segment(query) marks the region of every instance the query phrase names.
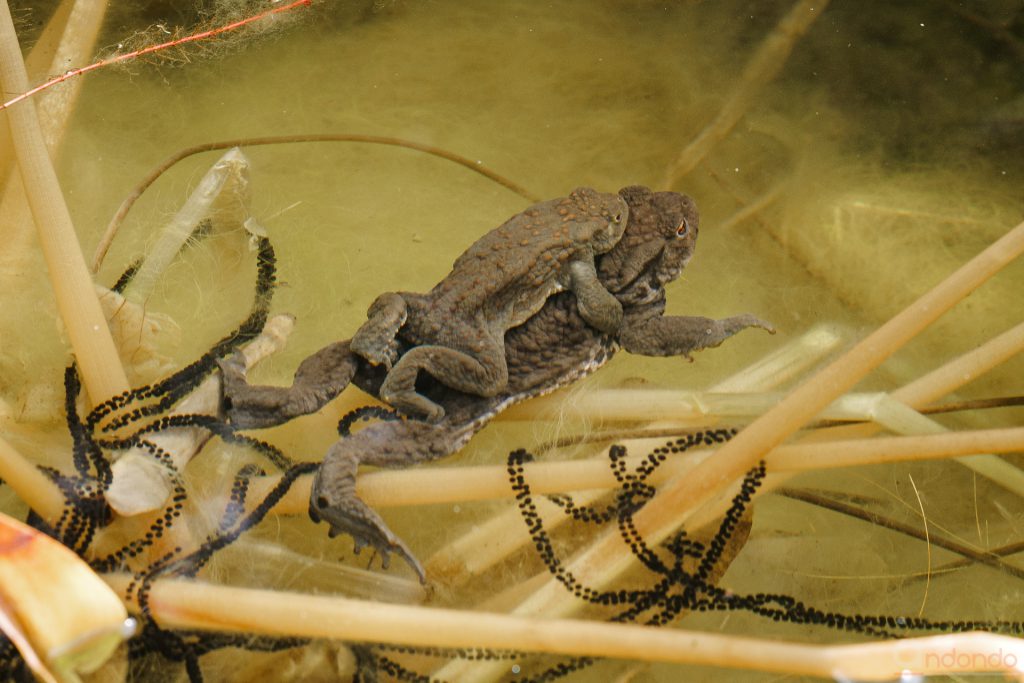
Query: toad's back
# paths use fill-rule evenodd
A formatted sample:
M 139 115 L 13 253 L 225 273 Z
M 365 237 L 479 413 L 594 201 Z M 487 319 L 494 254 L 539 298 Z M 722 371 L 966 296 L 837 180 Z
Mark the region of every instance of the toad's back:
M 515 216 L 477 241 L 454 262 L 452 272 L 434 287 L 428 295 L 437 314 L 459 316 L 482 314 L 487 320 L 502 321 L 504 328 L 518 325 L 542 307 L 548 297 L 566 287 L 568 280 L 568 264 L 579 259 L 590 259 L 611 249 L 621 237 L 625 222 L 625 206 L 618 196 L 579 187 L 567 197 L 540 203 Z

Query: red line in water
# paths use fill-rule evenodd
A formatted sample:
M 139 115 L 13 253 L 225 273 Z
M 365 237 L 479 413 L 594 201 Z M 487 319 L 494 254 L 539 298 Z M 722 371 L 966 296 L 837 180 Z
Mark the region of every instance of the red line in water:
M 159 51 L 171 47 L 212 37 L 230 31 L 272 15 L 288 11 L 302 5 L 309 6 L 312 0 L 295 0 L 289 4 L 265 11 L 257 15 L 250 17 L 219 27 L 160 44 L 116 56 L 82 67 L 70 70 L 1 104 L 0 111 L 32 96 L 39 92 L 76 76 L 81 75 L 99 68 Z

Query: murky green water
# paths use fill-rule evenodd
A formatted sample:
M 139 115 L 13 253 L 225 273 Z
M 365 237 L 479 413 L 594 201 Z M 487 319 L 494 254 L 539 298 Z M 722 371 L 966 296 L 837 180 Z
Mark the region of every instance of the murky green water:
M 611 191 L 629 184 L 659 185 L 669 165 L 729 101 L 762 40 L 791 6 L 786 2 L 457 2 L 437 1 L 319 5 L 289 30 L 177 68 L 140 65 L 90 74 L 58 168 L 87 255 L 126 192 L 156 163 L 183 147 L 219 139 L 322 132 L 404 137 L 462 154 L 548 198 L 584 185 Z M 776 338 L 749 332 L 688 362 L 619 357 L 587 383 L 604 387 L 639 380 L 658 387 L 703 389 L 821 323 L 855 339 L 885 320 L 1019 221 L 1024 203 L 1023 10 L 1018 0 L 975 3 L 971 16 L 942 3 L 833 2 L 796 45 L 777 78 L 751 94 L 749 110 L 692 171 L 670 188 L 692 194 L 703 212 L 698 254 L 669 294 L 669 313 L 722 317 L 749 311 L 774 322 Z M 475 238 L 527 205 L 521 197 L 450 162 L 405 149 L 332 142 L 249 148 L 253 213 L 265 225 L 278 251 L 280 287 L 273 307 L 298 317 L 288 348 L 255 375 L 259 380 L 283 382 L 302 358 L 330 341 L 351 336 L 378 292 L 428 289 Z M 917 579 L 953 557 L 907 537 L 775 496 L 759 500 L 753 537 L 722 583 L 737 590 L 788 592 L 824 609 L 927 615 L 934 618 L 1018 618 L 1016 579 L 982 566 Z M 921 528 L 914 481 L 930 525 L 970 547 L 991 548 L 1019 539 L 1020 498 L 950 463 L 925 463 L 838 471 L 793 482 L 830 490 Z M 251 287 L 248 254 L 201 244 L 173 267 L 146 307 L 172 316 L 181 340 L 163 350 L 181 364 L 196 356 L 244 316 Z M 1016 264 L 865 381 L 864 388 L 890 389 L 1020 322 L 1024 268 Z M 0 358 L 9 432 L 19 434 L 59 405 L 63 344 L 51 318 L 7 302 Z M 149 242 L 217 156 L 205 153 L 176 165 L 149 189 L 134 209 L 99 274 L 107 285 Z M 500 505 L 388 512 L 388 520 L 425 556 Z M 502 462 L 507 451 L 552 436 L 556 427 L 494 425 L 451 462 Z M 825 641 L 846 638 L 832 631 L 775 625 L 747 614 L 686 617 L 682 627 Z M 284 526 L 285 542 L 317 555 L 351 561 L 349 540 L 326 541 L 320 529 L 298 519 Z M 1023 364 L 1017 359 L 963 389 L 962 397 L 1018 395 Z M 315 459 L 332 437 L 329 419 L 311 428 L 285 429 L 275 438 L 302 459 Z M 952 427 L 1019 424 L 1019 409 L 943 419 Z M 120 21 L 182 20 L 154 8 L 152 17 L 117 15 L 102 39 L 114 43 L 133 30 Z M 49 296 L 41 265 L 18 295 L 34 299 Z M 677 680 L 681 669 L 655 665 L 632 680 Z M 55 412 L 46 439 L 59 441 L 29 455 L 59 451 L 62 431 Z M 437 604 L 468 604 L 470 597 L 440 591 Z

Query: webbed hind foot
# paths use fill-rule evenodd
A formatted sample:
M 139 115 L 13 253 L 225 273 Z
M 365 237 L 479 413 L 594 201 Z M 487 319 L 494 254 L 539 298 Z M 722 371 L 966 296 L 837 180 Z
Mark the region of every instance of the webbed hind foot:
M 309 506 L 309 516 L 315 522 L 325 522 L 330 525 L 329 536 L 333 538 L 346 533 L 354 538 L 354 554 L 358 554 L 364 546 L 371 546 L 381 557 L 383 569 L 389 568 L 391 552 L 399 555 L 416 573 L 421 583 L 426 584 L 425 569 L 405 543 L 391 531 L 379 515 L 354 494 L 354 478 L 348 481 L 329 481 L 330 477 L 324 477 L 324 468 L 320 467 L 314 479 Z

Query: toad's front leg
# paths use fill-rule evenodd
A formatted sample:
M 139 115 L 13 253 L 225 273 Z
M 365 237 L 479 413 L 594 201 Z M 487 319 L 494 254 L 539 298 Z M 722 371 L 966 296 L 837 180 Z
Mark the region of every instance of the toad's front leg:
M 743 314 L 719 320 L 701 317 L 675 316 L 655 316 L 625 319 L 619 335 L 619 340 L 623 348 L 631 353 L 649 356 L 682 356 L 689 358 L 692 352 L 717 346 L 740 331 L 752 327 L 758 327 L 774 334 L 775 330 L 772 325 L 751 314 Z
M 367 314 L 367 321 L 363 323 L 353 336 L 350 346 L 352 351 L 376 365 L 383 365 L 389 370 L 397 356 L 397 334 L 406 321 L 408 314 L 408 304 L 404 296 L 398 293 L 391 292 L 380 295 L 371 305 Z
M 341 393 L 357 372 L 359 360 L 350 352 L 348 340 L 327 346 L 305 359 L 296 371 L 292 385 L 288 387 L 251 385 L 247 383 L 244 356 L 239 352 L 218 361 L 222 379 L 222 403 L 224 415 L 234 429 L 249 429 L 276 426 L 296 417 L 314 412 Z
M 574 292 L 577 298 L 577 307 L 580 314 L 587 323 L 603 332 L 614 334 L 618 332 L 623 318 L 623 308 L 618 299 L 607 290 L 598 278 L 592 257 L 570 262 L 568 270 L 569 276 L 568 289 Z

